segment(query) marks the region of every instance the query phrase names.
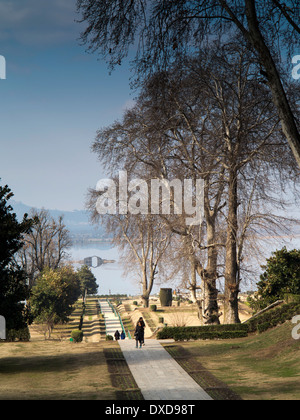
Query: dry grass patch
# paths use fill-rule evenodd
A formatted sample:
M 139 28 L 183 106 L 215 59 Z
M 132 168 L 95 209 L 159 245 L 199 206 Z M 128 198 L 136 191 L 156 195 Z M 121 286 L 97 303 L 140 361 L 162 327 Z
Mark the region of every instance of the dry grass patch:
M 120 389 L 112 381 L 105 355 L 105 349 L 119 347 L 117 343 L 84 343 L 76 344 L 68 342 L 46 341 L 37 341 L 26 343 L 0 343 L 0 373 L 1 377 L 0 388 L 0 399 L 28 399 L 41 400 L 45 399 L 58 400 L 68 399 L 79 400 L 89 399 L 100 400 L 113 400 L 122 399 L 122 394 L 126 400 L 126 390 L 123 385 Z

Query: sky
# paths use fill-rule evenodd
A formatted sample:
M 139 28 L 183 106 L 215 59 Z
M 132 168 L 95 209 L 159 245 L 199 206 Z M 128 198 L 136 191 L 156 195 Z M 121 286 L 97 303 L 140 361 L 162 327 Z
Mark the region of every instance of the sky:
M 125 63 L 110 75 L 106 63 L 95 54 L 88 54 L 78 39 L 83 26 L 74 21 L 80 17 L 75 13 L 77 0 L 0 0 L 0 54 L 6 59 L 6 80 L 0 80 L 0 185 L 8 184 L 14 194 L 14 199 L 30 206 L 68 211 L 84 209 L 87 189 L 96 185 L 98 180 L 105 177 L 103 169 L 90 149 L 97 130 L 110 124 L 121 117 L 125 109 L 132 105 L 135 95 L 130 88 L 130 76 L 129 65 Z

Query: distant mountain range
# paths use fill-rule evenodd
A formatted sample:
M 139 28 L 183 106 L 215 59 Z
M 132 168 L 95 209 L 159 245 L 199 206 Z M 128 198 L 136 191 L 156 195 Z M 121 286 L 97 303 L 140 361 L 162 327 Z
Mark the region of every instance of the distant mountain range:
M 89 220 L 89 215 L 87 211 L 83 211 L 77 210 L 72 211 L 50 210 L 46 209 L 56 221 L 62 214 L 64 217 L 64 223 L 72 235 L 87 235 L 90 237 L 92 236 L 96 238 L 102 237 L 106 237 L 104 230 L 101 226 L 96 226 L 91 224 Z M 30 214 L 31 209 L 33 208 L 21 202 L 10 200 L 9 204 L 13 207 L 13 210 L 16 214 L 19 220 L 23 220 L 22 219 L 25 213 Z

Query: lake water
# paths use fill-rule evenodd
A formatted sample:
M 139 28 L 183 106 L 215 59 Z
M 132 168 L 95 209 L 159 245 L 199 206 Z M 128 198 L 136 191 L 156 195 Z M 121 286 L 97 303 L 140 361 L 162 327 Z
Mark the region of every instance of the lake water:
M 115 260 L 115 263 L 111 263 L 105 264 L 97 268 L 91 268 L 91 269 L 97 280 L 97 284 L 99 285 L 98 294 L 116 294 L 139 295 L 141 291 L 137 282 L 133 279 L 123 276 L 123 269 L 119 261 L 119 257 L 118 250 L 108 244 L 90 244 L 74 246 L 67 251 L 71 256 L 71 261 L 79 261 L 84 259 L 84 258 L 96 256 L 108 260 Z M 80 264 L 75 263 L 74 267 L 79 269 Z
M 110 292 L 113 294 L 125 294 L 134 296 L 141 295 L 141 286 L 137 280 L 128 276 L 126 278 L 123 274 L 123 270 L 122 266 L 119 262 L 119 254 L 117 249 L 108 244 L 102 244 L 92 244 L 73 246 L 69 251 L 72 261 L 78 261 L 88 257 L 98 256 L 103 259 L 111 260 L 115 260 L 115 263 L 104 264 L 98 268 L 93 268 L 91 269 L 97 280 L 99 286 L 98 293 L 101 294 L 109 294 Z M 300 239 L 298 235 L 296 238 L 276 246 L 272 249 L 270 249 L 270 253 L 286 245 L 288 249 L 300 248 Z M 175 287 L 175 281 L 174 284 L 157 284 L 153 289 L 153 293 L 158 293 L 161 286 L 162 287 Z M 75 268 L 80 267 L 80 264 L 74 264 Z M 259 277 L 255 280 L 258 281 Z

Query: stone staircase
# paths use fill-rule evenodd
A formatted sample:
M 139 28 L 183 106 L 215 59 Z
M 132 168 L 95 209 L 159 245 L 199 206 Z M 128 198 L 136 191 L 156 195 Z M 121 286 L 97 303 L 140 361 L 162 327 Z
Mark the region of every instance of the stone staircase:
M 122 329 L 122 325 L 121 325 L 119 317 L 115 315 L 115 314 L 113 310 L 109 304 L 105 299 L 99 299 L 99 304 L 101 311 L 101 312 L 104 316 L 106 328 L 106 335 L 111 335 L 113 338 L 116 331 L 117 329 L 121 335 Z

